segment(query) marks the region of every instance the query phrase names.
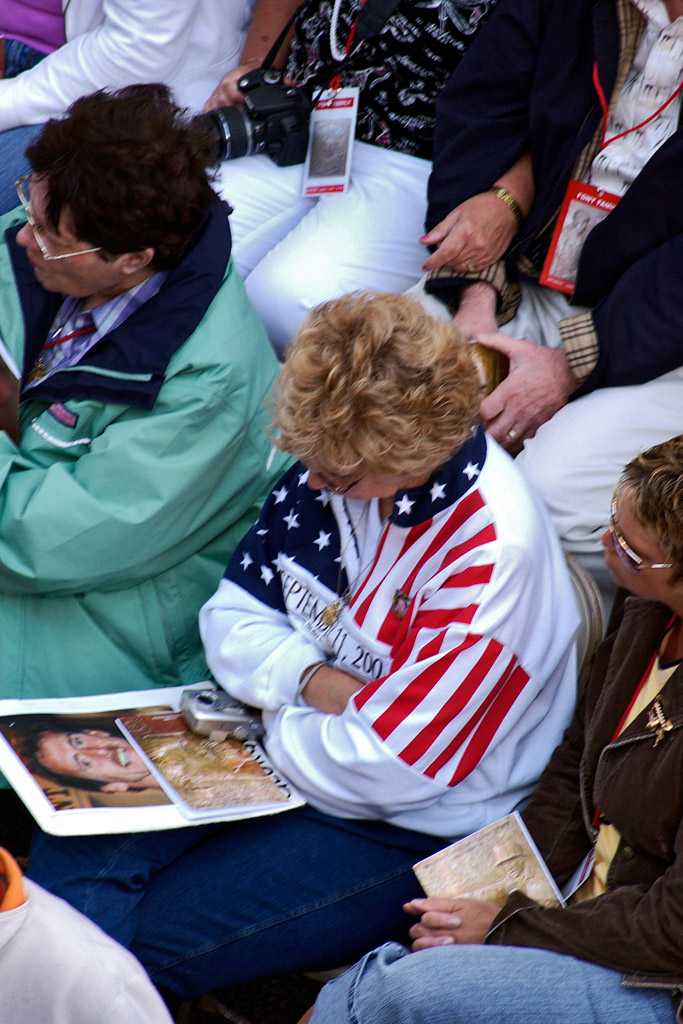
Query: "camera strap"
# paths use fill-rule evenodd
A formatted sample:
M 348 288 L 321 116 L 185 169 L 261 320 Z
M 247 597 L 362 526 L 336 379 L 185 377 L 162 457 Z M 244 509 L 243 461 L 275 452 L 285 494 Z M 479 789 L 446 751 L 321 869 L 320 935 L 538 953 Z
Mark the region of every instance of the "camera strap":
M 379 33 L 391 16 L 398 5 L 399 0 L 366 0 L 360 11 L 357 19 L 356 34 L 356 39 L 360 42 L 370 38 Z
M 355 36 L 358 44 L 378 34 L 392 15 L 398 5 L 399 0 L 364 0 L 353 25 L 351 39 Z M 263 61 L 262 68 L 271 68 L 275 59 L 286 37 L 300 12 L 305 5 L 303 2 L 294 12 L 284 27 Z M 346 53 L 343 61 L 337 62 L 334 69 L 329 69 L 329 75 L 341 71 L 348 53 L 348 44 Z

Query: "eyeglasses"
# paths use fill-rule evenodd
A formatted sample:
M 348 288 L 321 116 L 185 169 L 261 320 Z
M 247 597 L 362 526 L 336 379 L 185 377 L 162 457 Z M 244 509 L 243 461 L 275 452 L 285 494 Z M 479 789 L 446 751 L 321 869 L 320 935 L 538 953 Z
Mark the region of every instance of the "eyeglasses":
M 342 496 L 348 492 L 362 480 L 366 474 L 363 474 L 359 477 L 348 484 L 342 487 L 332 484 L 324 474 L 320 472 L 316 472 L 315 475 L 319 477 L 323 482 L 326 490 L 338 496 Z
M 31 175 L 18 178 L 14 183 L 19 199 L 26 214 L 29 226 L 32 231 L 37 244 L 45 261 L 54 261 L 95 252 L 101 251 L 102 247 L 97 247 L 56 255 L 51 254 L 34 219 L 28 186 L 31 181 Z
M 635 572 L 647 569 L 660 569 L 673 568 L 673 563 L 647 563 L 628 545 L 617 524 L 616 505 L 616 500 L 612 499 L 609 526 L 610 533 L 615 543 L 614 550 L 627 569 Z

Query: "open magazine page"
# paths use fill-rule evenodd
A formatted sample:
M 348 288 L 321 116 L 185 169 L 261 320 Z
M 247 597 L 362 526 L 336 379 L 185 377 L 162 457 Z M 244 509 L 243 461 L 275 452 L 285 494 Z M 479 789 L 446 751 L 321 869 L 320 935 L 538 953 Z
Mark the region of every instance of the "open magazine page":
M 258 802 L 245 800 L 238 806 L 214 808 L 205 816 L 198 807 L 190 819 L 162 787 L 156 767 L 132 745 L 117 723 L 117 718 L 139 719 L 152 708 L 165 715 L 177 713 L 184 686 L 79 698 L 0 701 L 0 768 L 43 830 L 57 835 L 113 833 L 164 829 L 196 824 L 206 820 L 227 820 L 280 812 L 304 804 L 304 800 L 286 781 L 277 778 L 255 747 L 250 759 L 269 784 L 268 796 Z M 211 744 L 210 740 L 199 737 L 197 743 Z M 200 683 L 195 688 L 206 689 L 207 683 Z
M 511 891 L 520 891 L 543 906 L 564 906 L 564 900 L 519 814 L 514 812 L 413 865 L 413 869 L 426 895 L 430 897 L 461 898 L 491 901 L 502 907 Z
M 290 789 L 267 762 L 261 748 L 253 741 L 242 741 L 230 738 L 216 742 L 191 732 L 181 714 L 166 710 L 152 709 L 131 715 L 127 714 L 116 721 L 143 760 L 150 764 L 153 774 L 166 794 L 177 804 L 182 813 L 191 818 L 222 817 L 227 813 L 238 813 L 241 808 L 267 808 L 272 804 L 287 803 L 290 799 Z

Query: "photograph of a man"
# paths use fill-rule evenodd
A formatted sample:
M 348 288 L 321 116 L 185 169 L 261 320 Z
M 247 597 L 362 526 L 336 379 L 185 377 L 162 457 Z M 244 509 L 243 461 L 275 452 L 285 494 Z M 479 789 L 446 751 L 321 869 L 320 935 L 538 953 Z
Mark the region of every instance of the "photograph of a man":
M 149 769 L 126 739 L 102 729 L 85 729 L 81 731 L 65 731 L 45 730 L 38 735 L 34 757 L 41 769 L 49 771 L 53 776 L 76 781 L 80 784 L 84 781 L 93 782 L 101 792 L 123 792 L 129 789 L 150 788 L 160 788 Z
M 75 716 L 39 714 L 4 718 L 0 720 L 0 731 L 9 742 L 23 763 L 57 809 L 69 809 L 69 798 L 73 799 L 71 806 L 103 806 L 126 803 L 126 796 L 130 795 L 132 803 L 138 804 L 142 794 L 143 802 L 154 804 L 169 802 L 150 769 L 116 725 L 115 715 L 95 713 L 85 716 Z

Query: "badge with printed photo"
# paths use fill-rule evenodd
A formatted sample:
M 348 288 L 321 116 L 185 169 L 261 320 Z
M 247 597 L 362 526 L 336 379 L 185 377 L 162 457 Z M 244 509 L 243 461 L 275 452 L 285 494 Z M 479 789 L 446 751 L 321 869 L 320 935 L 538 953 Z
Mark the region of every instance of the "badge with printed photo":
M 574 292 L 581 251 L 588 235 L 618 204 L 620 197 L 572 179 L 567 189 L 540 279 L 540 284 L 570 295 Z
M 311 114 L 309 144 L 304 169 L 303 196 L 316 196 L 326 194 L 342 193 L 348 190 L 350 180 L 351 162 L 358 107 L 359 88 L 350 87 L 341 89 L 324 91 Z

